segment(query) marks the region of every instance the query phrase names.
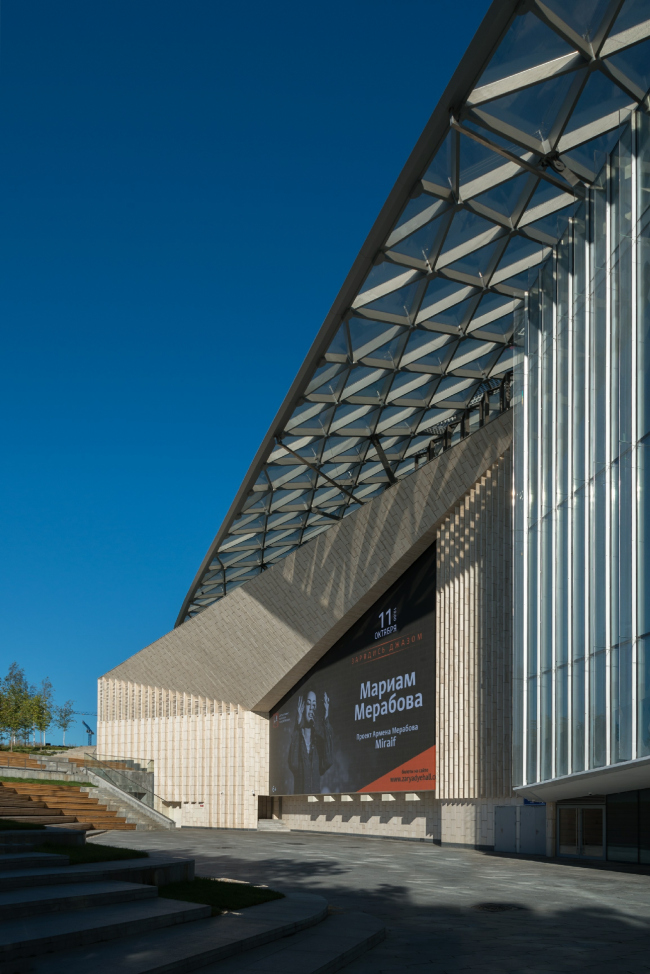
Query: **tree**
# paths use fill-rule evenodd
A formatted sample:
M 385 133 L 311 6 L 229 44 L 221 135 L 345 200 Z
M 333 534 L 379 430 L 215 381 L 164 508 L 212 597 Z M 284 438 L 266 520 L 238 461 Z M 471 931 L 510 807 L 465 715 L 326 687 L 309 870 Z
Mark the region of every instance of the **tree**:
M 10 751 L 20 730 L 28 732 L 33 723 L 33 712 L 32 699 L 34 695 L 34 688 L 28 684 L 23 670 L 15 661 L 10 667 L 7 675 L 2 682 L 0 701 L 0 722 L 5 730 L 9 732 L 10 738 Z
M 41 688 L 37 693 L 33 699 L 34 721 L 34 725 L 41 735 L 41 744 L 44 744 L 44 736 L 53 719 L 53 685 L 47 676 L 41 683 Z
M 55 715 L 54 722 L 57 727 L 63 731 L 63 743 L 65 746 L 65 734 L 75 721 L 74 713 L 73 709 L 75 701 L 69 700 L 62 705 L 55 708 Z

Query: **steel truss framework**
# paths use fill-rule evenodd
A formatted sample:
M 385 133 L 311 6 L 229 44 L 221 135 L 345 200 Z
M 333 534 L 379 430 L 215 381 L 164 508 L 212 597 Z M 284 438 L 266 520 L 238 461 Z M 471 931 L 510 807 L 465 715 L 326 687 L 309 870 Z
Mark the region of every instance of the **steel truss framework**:
M 650 0 L 495 0 L 389 197 L 251 467 L 185 599 L 176 625 L 195 615 L 370 500 L 477 425 L 504 405 L 503 380 L 513 367 L 513 333 L 525 313 L 527 291 L 540 264 L 552 253 L 585 190 L 596 178 L 626 119 L 636 109 L 648 112 L 650 79 Z

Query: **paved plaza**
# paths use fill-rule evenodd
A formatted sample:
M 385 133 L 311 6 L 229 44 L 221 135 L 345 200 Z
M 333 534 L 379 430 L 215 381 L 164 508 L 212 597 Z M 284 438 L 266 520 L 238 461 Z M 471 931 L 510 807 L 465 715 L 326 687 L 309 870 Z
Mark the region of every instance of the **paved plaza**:
M 383 918 L 388 928 L 388 939 L 345 969 L 348 974 L 395 974 L 405 970 L 412 974 L 442 974 L 456 972 L 570 972 L 587 970 L 592 974 L 638 974 L 650 971 L 650 870 L 609 864 L 597 865 L 564 860 L 545 860 L 443 848 L 426 843 L 301 833 L 255 832 L 188 828 L 173 832 L 104 833 L 94 841 L 195 857 L 197 874 L 244 880 L 285 890 L 312 890 L 326 896 L 333 911 L 361 910 Z

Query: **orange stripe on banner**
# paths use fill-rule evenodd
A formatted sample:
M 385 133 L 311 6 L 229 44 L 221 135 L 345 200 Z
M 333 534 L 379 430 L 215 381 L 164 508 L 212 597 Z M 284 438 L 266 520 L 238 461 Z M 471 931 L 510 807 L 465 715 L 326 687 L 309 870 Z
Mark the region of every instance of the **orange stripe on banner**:
M 432 746 L 414 757 L 402 763 L 391 771 L 360 789 L 359 793 L 370 792 L 415 791 L 435 790 L 436 784 L 436 747 Z

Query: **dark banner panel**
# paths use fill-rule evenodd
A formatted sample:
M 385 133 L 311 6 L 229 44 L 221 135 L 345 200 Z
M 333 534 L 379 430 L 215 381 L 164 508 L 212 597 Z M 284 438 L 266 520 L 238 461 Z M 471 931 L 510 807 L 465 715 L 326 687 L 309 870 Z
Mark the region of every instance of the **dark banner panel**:
M 273 795 L 346 793 L 364 791 L 418 791 L 435 789 L 435 548 L 434 544 L 307 674 L 270 714 L 270 791 Z

